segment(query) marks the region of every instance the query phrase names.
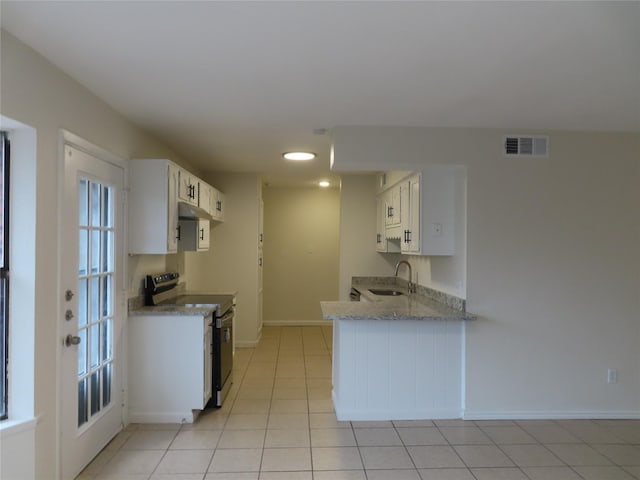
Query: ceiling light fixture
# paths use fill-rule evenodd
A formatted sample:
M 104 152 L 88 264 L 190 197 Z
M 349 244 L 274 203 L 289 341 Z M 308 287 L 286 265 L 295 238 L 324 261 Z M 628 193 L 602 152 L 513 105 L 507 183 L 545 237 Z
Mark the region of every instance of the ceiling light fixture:
M 314 159 L 316 156 L 316 154 L 311 152 L 301 152 L 287 152 L 283 153 L 283 157 L 288 160 L 297 161 L 306 161 Z
M 325 188 L 330 186 L 330 182 L 325 180 L 319 182 L 319 186 Z

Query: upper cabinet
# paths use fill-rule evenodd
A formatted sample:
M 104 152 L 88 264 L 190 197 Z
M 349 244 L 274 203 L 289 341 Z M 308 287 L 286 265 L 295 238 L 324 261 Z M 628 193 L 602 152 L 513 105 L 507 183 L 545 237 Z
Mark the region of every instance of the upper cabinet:
M 209 219 L 223 221 L 223 194 L 194 175 L 166 159 L 139 159 L 130 161 L 129 172 L 129 254 L 168 254 L 180 251 L 204 251 L 209 249 Z M 193 227 L 193 222 L 181 225 L 179 221 L 185 219 L 196 219 L 206 220 Z
M 179 226 L 180 236 L 178 242 L 178 251 L 208 251 L 210 246 L 210 221 L 206 219 L 200 219 L 184 218 L 179 220 Z
M 129 219 L 129 239 L 128 246 L 130 254 L 165 254 L 177 252 L 179 231 L 178 222 L 178 199 L 179 167 L 167 160 L 143 159 L 141 160 L 132 160 L 129 165 L 129 181 L 130 187 L 128 197 Z
M 215 220 L 220 221 L 224 221 L 225 205 L 225 194 L 213 187 L 211 187 L 211 193 L 209 205 L 211 217 Z
M 178 199 L 183 202 L 187 203 L 194 206 L 199 206 L 199 179 L 184 169 L 179 169 L 179 182 Z
M 456 166 L 430 165 L 422 171 L 402 180 L 377 197 L 378 213 L 377 225 L 381 223 L 380 213 L 381 203 L 386 204 L 387 214 L 384 230 L 379 226 L 376 239 L 377 251 L 384 252 L 399 252 L 407 254 L 430 256 L 440 256 L 455 254 Z M 396 218 L 391 222 L 388 218 L 388 209 L 390 205 Z

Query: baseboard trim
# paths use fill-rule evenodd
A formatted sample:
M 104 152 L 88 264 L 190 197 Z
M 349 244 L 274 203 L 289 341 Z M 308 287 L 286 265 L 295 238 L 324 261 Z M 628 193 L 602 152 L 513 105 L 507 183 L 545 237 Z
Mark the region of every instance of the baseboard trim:
M 166 412 L 129 412 L 129 423 L 140 423 L 144 424 L 151 423 L 193 423 L 200 411 L 195 410 L 188 410 L 190 411 L 178 412 L 174 412 L 170 411 Z
M 590 411 L 514 411 L 510 412 L 506 411 L 472 411 L 466 410 L 463 415 L 463 419 L 468 420 L 532 420 L 555 419 L 640 419 L 640 411 L 602 411 L 598 410 Z
M 332 320 L 295 320 L 291 321 L 287 320 L 273 320 L 271 321 L 264 321 L 262 326 L 324 326 L 332 324 Z
M 378 421 L 401 420 L 419 420 L 442 419 L 461 419 L 461 413 L 460 409 L 452 408 L 437 408 L 402 410 L 396 410 L 392 408 L 384 409 L 352 408 L 344 408 L 340 403 L 334 390 L 332 390 L 332 397 L 337 419 L 340 421 Z

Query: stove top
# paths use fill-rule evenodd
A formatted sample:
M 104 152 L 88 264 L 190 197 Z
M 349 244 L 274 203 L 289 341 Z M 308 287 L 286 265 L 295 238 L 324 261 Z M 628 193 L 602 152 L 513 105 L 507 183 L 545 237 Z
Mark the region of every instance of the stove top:
M 171 305 L 189 307 L 212 307 L 216 309 L 218 316 L 230 309 L 233 305 L 234 299 L 234 295 L 226 294 L 211 294 L 189 293 L 188 292 L 159 301 L 156 305 Z
M 226 294 L 201 293 L 180 291 L 178 287 L 179 273 L 175 272 L 168 272 L 154 275 L 148 275 L 145 279 L 145 304 L 149 306 L 161 305 L 166 306 L 201 307 L 211 307 L 215 309 L 218 317 L 234 306 L 234 295 Z

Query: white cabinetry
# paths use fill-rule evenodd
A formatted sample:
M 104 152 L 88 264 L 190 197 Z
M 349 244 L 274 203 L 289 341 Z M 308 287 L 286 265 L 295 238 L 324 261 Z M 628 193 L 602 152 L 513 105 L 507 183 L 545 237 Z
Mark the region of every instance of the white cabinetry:
M 210 244 L 210 221 L 205 219 L 185 218 L 181 218 L 179 222 L 179 230 L 178 251 L 205 251 L 209 250 Z
M 402 237 L 401 248 L 402 253 L 419 255 L 434 256 L 453 255 L 455 251 L 455 203 L 456 199 L 455 190 L 456 184 L 455 179 L 456 171 L 454 167 L 433 165 L 429 167 L 422 172 L 414 175 L 402 183 L 403 187 Z M 408 207 L 405 213 L 404 206 Z
M 401 196 L 400 185 L 396 185 L 385 193 L 386 214 L 385 225 L 389 227 L 400 225 L 401 221 Z
M 213 219 L 219 221 L 224 221 L 225 194 L 213 187 L 211 187 L 210 206 L 210 213 Z
M 195 216 L 209 218 L 220 222 L 224 221 L 224 194 L 192 174 L 166 159 L 138 159 L 130 161 L 129 172 L 129 194 L 128 198 L 129 216 L 129 254 L 168 254 L 183 251 L 196 250 L 200 251 L 209 249 L 209 224 L 193 227 L 193 242 L 184 241 L 190 234 L 191 227 L 179 225 L 179 216 L 196 220 Z M 179 244 L 179 235 L 183 240 Z
M 178 199 L 183 202 L 196 206 L 199 206 L 199 179 L 189 172 L 183 169 L 179 169 L 179 178 Z
M 129 317 L 128 328 L 128 344 L 129 420 L 135 423 L 191 423 L 195 419 L 192 410 L 202 410 L 211 397 L 212 386 L 211 363 L 211 355 L 212 315 L 138 315 Z
M 385 204 L 383 196 L 378 195 L 376 198 L 376 251 L 381 252 L 386 252 L 387 250 L 386 246 L 385 223 L 386 214 L 385 209 Z
M 345 421 L 411 420 L 437 418 L 460 418 L 462 414 L 463 342 L 465 325 L 459 320 L 361 320 L 339 319 L 333 321 L 333 357 L 332 366 L 333 402 L 338 420 Z
M 177 196 L 179 180 L 179 167 L 165 159 L 141 159 L 131 161 L 129 167 L 129 179 L 130 189 L 128 197 L 129 215 L 129 254 L 165 254 L 178 252 L 178 205 Z
M 213 216 L 212 205 L 212 200 L 213 192 L 214 188 L 203 181 L 199 180 L 198 183 L 198 206 L 208 214 L 208 215 Z
M 399 252 L 400 250 L 399 240 L 400 230 L 400 225 L 389 227 L 386 226 L 386 222 L 388 217 L 388 209 L 387 194 L 378 195 L 376 199 L 376 252 Z
M 438 165 L 429 165 L 421 172 L 412 174 L 377 196 L 377 219 L 376 248 L 377 252 L 400 252 L 406 254 L 433 256 L 453 255 L 455 251 L 455 222 L 457 177 L 459 170 L 458 166 Z

